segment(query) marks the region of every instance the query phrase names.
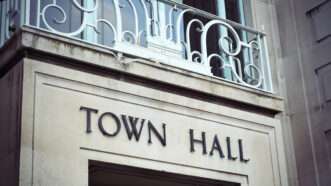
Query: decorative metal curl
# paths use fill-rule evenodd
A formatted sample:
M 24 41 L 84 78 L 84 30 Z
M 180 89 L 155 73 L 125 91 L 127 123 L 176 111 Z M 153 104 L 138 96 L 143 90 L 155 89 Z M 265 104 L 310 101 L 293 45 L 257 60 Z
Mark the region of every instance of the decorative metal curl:
M 149 33 L 145 30 L 141 30 L 138 35 L 137 42 L 137 44 L 142 45 L 142 39 L 145 35 L 146 38 L 148 34 L 146 33 Z
M 93 25 L 93 27 L 96 33 L 100 34 L 100 32 L 97 27 L 98 24 L 101 23 L 105 24 L 109 28 L 111 29 L 115 36 L 113 37 L 118 38 L 116 37 L 117 35 L 116 29 L 112 23 L 105 19 L 97 19 L 96 21 L 96 25 Z
M 247 82 L 250 78 L 250 80 L 255 80 L 256 82 L 257 83 L 253 84 L 254 82 L 251 83 L 252 86 L 253 85 L 254 88 L 257 88 L 261 86 L 263 81 L 262 72 L 259 68 L 252 64 L 249 64 L 245 66 L 244 71 L 244 72 L 246 76 Z M 250 72 L 251 72 L 251 69 L 254 69 L 255 70 L 255 74 L 257 74 L 258 78 L 253 77 Z
M 220 20 L 214 20 L 210 21 L 205 25 L 203 33 L 201 38 L 202 46 L 202 50 L 204 55 L 207 55 L 207 35 L 210 28 L 215 25 L 221 25 L 227 28 L 230 34 L 232 34 L 233 37 L 236 44 L 236 48 L 232 50 L 234 51 L 227 50 L 223 48 L 225 53 L 230 56 L 235 56 L 239 54 L 242 48 L 242 43 L 239 36 L 233 27 L 229 24 Z
M 165 26 L 166 30 L 166 35 L 167 35 L 166 39 L 169 41 L 175 40 L 174 39 L 174 33 L 173 35 L 174 29 L 174 25 L 170 24 L 168 24 Z
M 59 20 L 55 18 L 53 18 L 53 21 L 57 23 L 62 24 L 66 22 L 67 20 L 67 15 L 63 8 L 62 7 L 57 5 L 55 0 L 52 4 L 49 4 L 44 7 L 41 12 L 41 16 L 46 28 L 57 34 L 68 36 L 75 36 L 79 34 L 83 31 L 86 26 L 85 17 L 85 15 L 83 15 L 82 20 L 82 22 L 79 28 L 76 30 L 72 32 L 66 33 L 59 31 L 51 26 L 48 22 L 46 18 L 46 13 L 48 9 L 53 8 L 57 9 L 61 14 L 63 18 L 61 19 L 63 20 Z
M 97 25 L 99 24 L 103 24 L 107 26 L 113 33 L 114 34 L 114 38 L 112 42 L 112 43 L 116 43 L 117 35 L 118 34 L 116 30 L 116 29 L 112 23 L 105 19 L 97 19 L 95 25 L 92 25 L 88 24 L 88 26 L 91 26 L 97 34 L 101 34 L 101 30 L 100 32 Z
M 133 32 L 129 31 L 124 31 L 122 34 L 122 41 L 133 44 L 136 44 L 137 42 L 137 37 Z
M 234 43 L 232 38 L 226 35 L 222 35 L 218 42 L 219 48 L 224 52 L 227 54 L 231 53 L 233 50 L 233 44 L 234 46 L 233 42 Z M 228 43 L 225 43 L 226 42 Z
M 248 43 L 253 49 L 260 50 L 260 44 L 255 40 L 252 40 Z
M 231 68 L 231 66 L 227 64 L 226 63 L 224 57 L 218 54 L 214 54 L 216 53 L 212 54 L 209 56 L 208 57 L 208 64 L 210 64 L 211 60 L 215 58 L 219 60 L 220 61 L 221 61 L 220 65 L 221 64 L 220 68 L 223 69 L 227 68 L 227 67 Z
M 135 36 L 138 36 L 139 34 L 139 22 L 138 13 L 136 8 L 134 4 L 131 0 L 127 0 L 133 11 L 134 18 L 134 22 L 135 26 L 134 28 Z
M 184 21 L 184 16 L 186 13 L 190 13 L 194 14 L 196 12 L 192 9 L 186 9 L 184 10 L 178 15 L 176 23 L 176 29 L 177 31 L 176 32 L 177 34 L 176 39 L 178 45 L 181 41 L 180 40 L 180 36 L 181 22 Z
M 211 60 L 214 58 L 216 58 L 220 60 L 221 61 L 221 65 L 220 68 L 223 69 L 230 69 L 232 73 L 234 78 L 240 83 L 246 86 L 254 88 L 259 88 L 262 84 L 263 81 L 262 74 L 261 70 L 259 68 L 252 64 L 249 64 L 244 67 L 244 72 L 241 71 L 241 66 L 240 68 L 241 63 L 240 59 L 235 57 L 229 56 L 230 59 L 228 63 L 225 62 L 227 61 L 223 56 L 214 53 L 214 54 L 209 55 L 207 59 L 208 59 L 208 64 L 210 64 Z M 253 68 L 258 76 L 258 79 L 255 78 L 251 76 L 249 72 L 250 68 Z M 245 81 L 243 77 L 241 76 L 244 74 L 246 78 L 247 77 L 246 79 L 256 80 L 257 83 L 253 84 Z M 238 69 L 238 71 L 236 67 L 236 63 L 237 63 Z
M 152 34 L 151 31 L 152 22 L 150 21 L 152 20 L 149 15 L 147 5 L 146 6 L 146 1 L 149 3 L 151 3 L 151 1 L 149 0 L 141 0 L 140 1 L 141 3 L 143 8 L 146 24 L 146 37 L 148 37 Z
M 166 37 L 168 38 L 166 39 L 170 41 L 175 40 L 174 35 L 175 27 L 173 23 L 174 13 L 178 11 L 178 8 L 176 4 L 170 9 L 168 17 L 169 21 L 169 24 L 166 25 L 166 31 L 168 36 L 169 33 L 169 37 Z
M 201 52 L 197 51 L 193 51 L 192 53 L 191 51 L 190 58 L 192 61 L 192 62 L 199 63 L 203 63 L 202 59 L 202 55 Z
M 251 51 L 249 52 L 251 52 L 250 56 L 251 54 L 252 58 L 251 60 L 258 59 L 260 54 L 260 44 L 255 40 L 250 41 L 248 44 L 250 47 L 249 47 Z
M 199 32 L 203 32 L 204 26 L 203 22 L 198 19 L 194 19 L 190 21 L 187 26 L 186 35 L 187 48 L 188 58 L 189 61 L 193 61 L 194 60 L 193 58 L 191 46 L 190 40 L 191 41 L 190 31 L 193 24 L 196 23 L 200 26 L 196 28 L 201 28 L 196 30 Z M 200 63 L 203 63 L 202 55 L 199 51 L 200 61 L 199 59 Z

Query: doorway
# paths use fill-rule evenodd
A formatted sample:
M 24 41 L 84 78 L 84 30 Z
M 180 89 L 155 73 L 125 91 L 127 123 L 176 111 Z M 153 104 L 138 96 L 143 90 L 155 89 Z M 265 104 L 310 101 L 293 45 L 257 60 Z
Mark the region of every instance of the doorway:
M 208 179 L 197 177 L 181 175 L 170 173 L 139 168 L 108 163 L 93 161 L 89 161 L 89 186 L 240 186 L 240 184 Z

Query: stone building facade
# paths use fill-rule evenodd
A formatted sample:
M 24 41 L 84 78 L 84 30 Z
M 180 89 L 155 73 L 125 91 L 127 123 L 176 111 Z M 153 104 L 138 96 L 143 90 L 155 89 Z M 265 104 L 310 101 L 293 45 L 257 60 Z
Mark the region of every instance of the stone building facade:
M 328 74 L 328 25 L 321 27 L 319 20 L 327 19 L 328 1 L 318 4 L 307 2 L 312 6 L 297 5 L 294 0 L 218 0 L 212 1 L 172 0 L 55 0 L 51 1 L 29 0 L 2 0 L 0 4 L 0 96 L 0 153 L 0 185 L 69 185 L 161 185 L 284 186 L 297 186 L 308 185 L 327 186 L 330 182 L 330 135 Z M 314 66 L 310 61 L 316 58 Z

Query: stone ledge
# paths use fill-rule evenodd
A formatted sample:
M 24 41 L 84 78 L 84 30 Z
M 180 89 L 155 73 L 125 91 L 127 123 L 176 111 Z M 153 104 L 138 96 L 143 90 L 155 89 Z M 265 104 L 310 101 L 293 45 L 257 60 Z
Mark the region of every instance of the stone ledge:
M 3 67 L 10 63 L 9 59 L 13 59 L 19 51 L 26 49 L 53 55 L 87 64 L 117 71 L 135 76 L 184 88 L 210 95 L 237 102 L 246 105 L 250 105 L 271 111 L 275 114 L 284 111 L 283 99 L 273 94 L 245 87 L 218 79 L 213 77 L 209 77 L 173 67 L 153 61 L 140 58 L 138 59 L 132 56 L 124 56 L 118 55 L 118 52 L 101 46 L 91 44 L 78 40 L 60 36 L 44 31 L 26 27 L 23 27 L 16 35 L 12 37 L 0 51 L 0 55 L 3 60 L 0 61 L 0 72 L 4 70 Z

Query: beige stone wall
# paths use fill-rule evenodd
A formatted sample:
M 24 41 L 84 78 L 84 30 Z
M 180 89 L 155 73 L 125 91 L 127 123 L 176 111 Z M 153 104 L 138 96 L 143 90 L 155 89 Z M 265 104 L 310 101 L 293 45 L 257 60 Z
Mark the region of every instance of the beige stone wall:
M 275 86 L 275 94 L 266 93 L 190 72 L 152 61 L 120 56 L 114 51 L 25 27 L 14 41 L 15 50 L 27 50 L 23 63 L 24 68 L 20 170 L 20 185 L 62 185 L 88 185 L 88 160 L 94 160 L 176 173 L 239 183 L 243 186 L 289 186 L 287 172 L 293 173 L 291 159 L 286 161 L 283 150 L 288 150 L 291 146 L 290 136 L 287 129 L 288 124 L 274 115 L 283 111 L 282 88 L 278 83 L 280 71 L 278 31 L 274 1 L 262 0 L 252 0 L 254 27 L 267 33 L 270 58 Z M 101 115 L 106 112 L 111 112 L 120 117 L 122 113 L 151 121 L 158 131 L 162 131 L 162 124 L 166 123 L 167 145 L 163 146 L 158 140 L 156 136 L 152 134 L 152 144 L 149 144 L 148 128 L 143 128 L 139 142 L 128 138 L 122 121 L 120 133 L 114 137 L 104 136 L 97 125 Z M 230 137 L 233 156 L 239 156 L 238 140 L 242 139 L 245 158 L 251 159 L 247 162 L 242 162 L 238 159 L 230 161 L 227 157 L 228 151 L 226 137 Z M 207 154 L 203 155 L 201 144 L 195 143 L 195 152 L 190 152 L 190 129 L 193 129 L 195 138 L 201 138 L 201 133 L 205 131 Z M 80 110 L 81 106 L 97 109 L 99 113 L 91 115 L 91 133 L 86 133 L 86 112 Z M 217 151 L 210 155 L 213 140 L 216 133 L 225 157 L 221 159 Z M 103 121 L 107 125 L 106 131 L 114 131 L 114 120 L 107 118 Z
M 216 104 L 123 81 L 107 76 L 101 76 L 26 58 L 24 58 L 24 82 L 22 126 L 21 172 L 20 185 L 75 185 L 87 185 L 88 171 L 88 160 L 95 160 L 139 167 L 240 183 L 244 186 L 283 186 L 287 185 L 281 126 L 279 120 L 271 117 Z M 123 124 L 120 133 L 115 137 L 109 137 L 102 135 L 97 123 L 100 115 L 105 112 L 111 112 L 117 115 L 126 114 L 150 120 L 159 131 L 163 122 L 167 127 L 167 144 L 164 148 L 154 134 L 152 144 L 148 143 L 148 129 L 143 127 L 140 141 L 128 140 Z M 239 156 L 236 140 L 243 139 L 244 154 L 251 160 L 245 163 L 238 160 L 233 161 L 217 156 L 217 152 L 213 155 L 202 155 L 202 149 L 199 144 L 195 144 L 196 152 L 190 152 L 189 129 L 194 129 L 196 138 L 200 137 L 203 130 L 206 134 L 207 152 L 210 152 L 214 135 L 217 134 L 225 156 L 227 156 L 226 137 L 232 137 L 233 156 Z M 98 114 L 93 114 L 91 120 L 91 133 L 86 133 L 86 113 L 80 110 L 81 106 L 98 109 Z M 114 120 L 105 118 L 107 131 L 114 131 Z

